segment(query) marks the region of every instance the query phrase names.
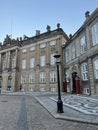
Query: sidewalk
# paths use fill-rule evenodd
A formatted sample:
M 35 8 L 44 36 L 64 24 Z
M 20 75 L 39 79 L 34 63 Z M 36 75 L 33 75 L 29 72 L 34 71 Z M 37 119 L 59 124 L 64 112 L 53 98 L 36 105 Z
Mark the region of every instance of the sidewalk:
M 69 97 L 65 97 L 69 95 L 67 95 L 64 95 L 63 93 L 62 98 L 63 100 L 63 97 L 65 101 L 63 101 L 63 107 L 64 113 L 57 113 L 57 104 L 55 100 L 57 98 L 57 94 L 52 95 L 50 94 L 46 94 L 46 95 L 41 93 L 41 96 L 39 92 L 39 94 L 34 93 L 33 95 L 42 106 L 46 109 L 47 109 L 47 110 L 54 118 L 59 119 L 74 121 L 86 123 L 94 124 L 98 125 L 98 116 L 97 112 L 98 113 L 97 109 L 98 107 L 97 108 L 98 103 L 97 104 L 96 102 L 98 102 L 98 98 L 98 97 L 89 97 L 89 98 L 85 96 L 84 95 L 83 98 L 85 97 L 85 98 L 87 101 L 85 102 L 83 101 L 86 101 L 84 100 L 81 102 L 83 103 L 84 102 L 84 106 L 85 106 L 86 109 L 90 110 L 90 107 L 93 113 L 93 108 L 96 110 L 96 113 L 92 114 L 86 113 L 88 114 L 82 112 L 77 109 L 74 109 L 73 104 L 72 105 L 71 103 L 72 107 L 67 106 L 69 105 L 66 106 L 66 102 L 65 98 L 69 99 L 67 98 Z M 96 103 L 95 101 L 95 105 L 93 107 L 92 105 L 90 101 L 89 105 L 88 103 L 88 99 L 92 101 L 94 101 L 95 99 Z M 76 100 L 75 98 L 76 96 L 78 100 L 81 101 L 80 99 L 80 96 L 76 95 L 72 98 Z M 70 96 L 74 96 L 72 95 L 70 95 Z M 88 105 L 87 107 L 87 103 Z

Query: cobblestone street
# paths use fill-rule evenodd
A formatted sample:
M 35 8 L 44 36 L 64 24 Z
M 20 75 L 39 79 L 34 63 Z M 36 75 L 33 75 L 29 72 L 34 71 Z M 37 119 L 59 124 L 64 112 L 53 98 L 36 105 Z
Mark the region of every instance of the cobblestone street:
M 12 95 L 8 95 L 10 96 L 5 95 L 1 95 L 0 98 L 0 130 L 56 130 L 54 129 L 59 130 L 98 130 L 98 125 L 94 125 L 90 124 L 76 122 L 72 121 L 56 119 L 50 114 L 48 112 L 44 107 L 40 105 L 38 101 L 31 95 L 16 95 L 18 96 Z

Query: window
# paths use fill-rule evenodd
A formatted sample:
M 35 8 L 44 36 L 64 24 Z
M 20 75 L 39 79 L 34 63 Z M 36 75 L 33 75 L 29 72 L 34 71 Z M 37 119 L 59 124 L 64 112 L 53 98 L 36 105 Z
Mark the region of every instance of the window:
M 98 78 L 98 59 L 96 60 L 95 60 L 94 64 L 95 62 L 95 76 L 97 80 Z
M 69 70 L 67 69 L 65 74 L 66 76 L 66 82 L 70 82 Z
M 81 66 L 81 68 L 82 80 L 84 81 L 88 80 L 88 68 L 87 63 L 83 63 Z
M 21 84 L 23 84 L 27 81 L 26 80 L 24 75 L 21 75 Z
M 33 47 L 30 47 L 30 51 L 34 51 L 35 50 L 35 46 L 31 46 Z
M 45 83 L 45 72 L 40 72 L 40 83 Z
M 23 59 L 22 62 L 22 69 L 26 69 L 26 59 Z
M 50 61 L 51 65 L 54 65 L 55 63 L 54 53 L 50 55 Z
M 46 44 L 44 43 L 42 44 L 40 44 L 40 48 L 45 48 L 46 46 Z
M 83 90 L 84 94 L 89 94 L 90 92 L 89 88 L 84 88 Z
M 56 45 L 56 40 L 52 40 L 54 41 L 50 41 L 50 46 Z
M 50 74 L 50 82 L 55 83 L 53 82 L 57 82 L 57 76 L 55 71 L 51 71 Z
M 93 45 L 94 45 L 98 44 L 98 21 L 97 23 L 93 25 L 91 29 L 92 41 Z
M 69 60 L 69 50 L 67 49 L 65 53 L 65 59 L 66 57 L 65 61 L 66 59 L 66 64 Z
M 85 36 L 83 36 L 80 40 L 80 44 L 81 54 L 82 54 L 86 51 L 87 47 L 86 45 Z
M 13 56 L 12 59 L 12 68 L 15 68 L 16 66 L 16 56 Z
M 22 50 L 23 53 L 26 53 L 27 51 L 26 47 L 25 49 Z
M 75 45 L 72 45 L 72 58 L 73 60 L 76 56 L 76 52 Z
M 2 69 L 5 70 L 7 66 L 6 65 L 6 58 L 4 58 L 3 61 Z
M 30 58 L 30 68 L 33 68 L 35 65 L 35 58 Z
M 40 66 L 45 66 L 46 61 L 45 60 L 45 56 L 41 56 L 40 59 Z
M 33 73 L 29 75 L 29 83 L 34 83 L 35 81 L 35 77 L 34 73 Z

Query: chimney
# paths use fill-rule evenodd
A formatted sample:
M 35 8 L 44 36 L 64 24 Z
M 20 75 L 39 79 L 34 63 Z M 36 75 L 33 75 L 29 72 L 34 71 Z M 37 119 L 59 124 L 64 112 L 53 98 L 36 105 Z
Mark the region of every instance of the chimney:
M 36 36 L 40 35 L 40 30 L 36 30 Z
M 57 24 L 57 29 L 61 28 L 60 27 L 60 23 Z
M 69 36 L 70 40 L 72 38 L 72 34 L 70 34 Z
M 88 11 L 85 12 L 85 16 L 87 19 L 90 15 L 90 12 Z
M 49 31 L 50 33 L 51 28 L 48 24 L 46 28 L 48 33 Z

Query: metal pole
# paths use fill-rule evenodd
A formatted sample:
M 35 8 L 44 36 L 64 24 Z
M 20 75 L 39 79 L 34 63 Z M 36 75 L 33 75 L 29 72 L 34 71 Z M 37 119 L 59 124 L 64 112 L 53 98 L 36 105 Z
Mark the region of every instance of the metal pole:
M 57 62 L 57 74 L 58 86 L 58 95 L 57 108 L 57 112 L 59 113 L 63 113 L 63 103 L 61 99 L 60 86 L 59 71 L 59 64 Z

